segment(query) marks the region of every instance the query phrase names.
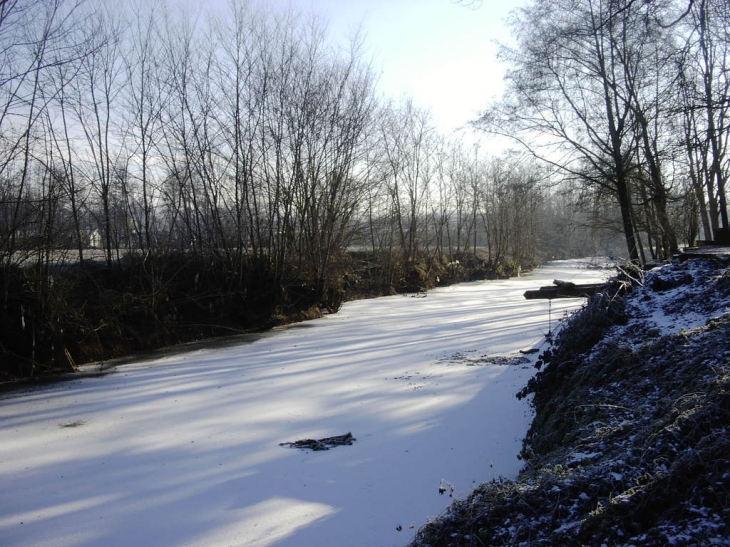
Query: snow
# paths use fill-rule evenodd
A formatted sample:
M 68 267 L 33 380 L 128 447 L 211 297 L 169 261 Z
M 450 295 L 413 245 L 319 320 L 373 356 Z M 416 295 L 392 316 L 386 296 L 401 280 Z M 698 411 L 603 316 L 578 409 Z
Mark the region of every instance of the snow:
M 657 335 L 666 335 L 694 329 L 705 325 L 708 319 L 705 309 L 690 309 L 680 304 L 691 299 L 697 291 L 695 284 L 695 279 L 702 279 L 705 266 L 701 261 L 692 260 L 684 264 L 682 269 L 673 276 L 665 272 L 672 271 L 669 264 L 653 268 L 646 276 L 655 281 L 657 277 L 671 281 L 670 286 L 659 290 L 659 294 L 650 287 L 640 286 L 637 290 L 641 297 L 633 300 L 632 316 L 644 319 L 644 323 L 655 329 Z M 725 247 L 713 250 L 706 250 L 705 254 L 711 256 L 729 252 Z M 730 307 L 714 311 L 721 316 L 730 312 Z M 698 302 L 694 300 L 691 306 L 697 306 Z
M 522 466 L 517 456 L 531 417 L 528 403 L 514 396 L 534 373 L 535 354 L 525 358 L 517 350 L 536 344 L 548 330 L 548 301 L 523 299 L 523 291 L 551 284 L 554 278 L 583 283 L 602 281 L 609 272 L 586 267 L 586 262 L 560 260 L 516 279 L 462 284 L 431 291 L 424 299 L 401 295 L 346 303 L 339 313 L 285 328 L 243 344 L 182 352 L 121 366 L 112 374 L 7 394 L 0 399 L 0 545 L 61 547 L 150 545 L 225 546 L 403 545 L 412 539 L 416 529 L 445 510 L 453 497 L 465 497 L 476 484 L 502 476 L 514 477 Z M 314 452 L 279 445 L 284 442 L 341 435 L 351 431 L 355 444 Z M 553 329 L 556 318 L 583 304 L 580 298 L 552 302 Z

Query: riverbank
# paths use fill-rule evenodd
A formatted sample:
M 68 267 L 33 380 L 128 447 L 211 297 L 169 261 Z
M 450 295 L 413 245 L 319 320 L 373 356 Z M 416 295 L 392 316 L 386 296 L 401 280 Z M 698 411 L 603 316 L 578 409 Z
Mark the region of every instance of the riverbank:
M 644 547 L 728 545 L 730 539 L 730 342 L 730 275 L 727 252 L 689 256 L 646 272 L 628 271 L 609 293 L 594 297 L 588 307 L 572 318 L 552 349 L 542 354 L 537 364 L 542 368 L 520 395 L 531 397 L 536 414 L 521 450 L 526 464 L 517 480 L 498 480 L 480 485 L 470 495 L 454 503 L 446 513 L 420 530 L 411 547 L 481 546 L 629 546 Z

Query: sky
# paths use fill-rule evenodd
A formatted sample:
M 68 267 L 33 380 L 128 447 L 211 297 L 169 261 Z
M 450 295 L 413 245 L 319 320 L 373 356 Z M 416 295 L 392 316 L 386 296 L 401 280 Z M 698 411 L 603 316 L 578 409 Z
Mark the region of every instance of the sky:
M 430 109 L 437 129 L 444 135 L 449 135 L 477 117 L 491 100 L 501 95 L 503 67 L 497 60 L 495 41 L 502 43 L 509 42 L 510 34 L 505 20 L 512 9 L 524 4 L 528 0 L 267 0 L 267 4 L 284 8 L 291 5 L 295 10 L 322 15 L 328 23 L 331 37 L 337 39 L 351 36 L 359 27 L 364 31 L 367 50 L 379 78 L 379 89 L 385 96 L 397 99 L 403 96 L 412 98 L 418 107 Z
M 0 396 L 0 545 L 19 547 L 127 547 L 131 545 L 194 547 L 313 547 L 337 545 L 393 547 L 406 545 L 426 520 L 442 514 L 454 497 L 463 499 L 479 482 L 516 475 L 523 463 L 516 458 L 532 415 L 528 402 L 514 397 L 534 373 L 535 353 L 524 356 L 518 350 L 544 341 L 544 334 L 566 310 L 583 305 L 582 298 L 553 301 L 551 324 L 546 301 L 524 299 L 523 293 L 560 279 L 579 283 L 604 280 L 609 271 L 585 268 L 585 263 L 555 262 L 514 279 L 464 283 L 427 292 L 427 296 L 401 295 L 345 303 L 338 313 L 277 330 L 243 342 L 205 346 L 131 361 L 103 377 L 84 377 Z M 350 431 L 357 441 L 317 453 L 279 444 L 344 435 Z

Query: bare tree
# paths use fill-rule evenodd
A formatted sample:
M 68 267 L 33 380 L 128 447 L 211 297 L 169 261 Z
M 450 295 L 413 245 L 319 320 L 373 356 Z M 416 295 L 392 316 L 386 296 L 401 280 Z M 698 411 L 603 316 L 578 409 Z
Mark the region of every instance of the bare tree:
M 34 130 L 44 115 L 53 97 L 45 88 L 47 73 L 53 68 L 72 62 L 84 54 L 77 32 L 78 24 L 76 17 L 81 8 L 82 0 L 7 0 L 0 5 L 0 176 L 11 176 L 15 182 L 7 227 L 0 235 L 0 248 L 8 258 L 14 252 L 21 224 L 24 198 L 30 183 L 36 137 Z
M 661 171 L 657 128 L 659 96 L 643 83 L 657 59 L 652 50 L 659 41 L 645 29 L 657 15 L 646 13 L 650 8 L 629 0 L 589 1 L 557 0 L 553 2 L 536 3 L 521 10 L 516 20 L 519 45 L 515 50 L 504 48 L 502 56 L 511 66 L 505 100 L 490 109 L 478 125 L 490 131 L 514 138 L 535 156 L 560 170 L 567 179 L 581 180 L 584 184 L 601 186 L 613 196 L 621 212 L 622 228 L 630 258 L 636 261 L 640 258 L 640 241 L 637 236 L 635 205 L 632 196 L 634 186 L 644 184 L 658 217 L 658 224 L 668 240 L 663 253 L 668 254 L 676 249 L 676 239 L 667 216 L 667 186 Z M 640 176 L 641 165 L 646 165 L 648 177 Z M 648 81 L 664 83 L 656 76 Z M 641 152 L 641 162 L 637 162 L 637 152 Z
M 165 101 L 161 76 L 161 61 L 159 57 L 160 41 L 157 21 L 161 16 L 161 8 L 155 3 L 150 4 L 144 3 L 134 7 L 136 20 L 131 30 L 127 48 L 122 51 L 126 83 L 124 87 L 125 139 L 133 175 L 139 186 L 137 193 L 141 199 L 141 218 L 134 218 L 135 228 L 139 248 L 151 254 L 156 230 L 154 225 L 155 211 L 155 173 L 153 157 L 157 151 L 156 141 L 159 136 L 162 106 Z M 130 204 L 131 208 L 137 196 L 133 195 Z
M 728 220 L 726 183 L 728 175 L 727 150 L 727 138 L 730 116 L 730 79 L 728 75 L 730 67 L 730 11 L 726 2 L 713 0 L 698 0 L 690 6 L 689 16 L 683 21 L 688 38 L 678 70 L 681 76 L 679 85 L 682 101 L 680 111 L 683 116 L 684 144 L 688 159 L 688 170 L 698 204 L 706 240 L 730 241 L 730 225 Z
M 168 239 L 177 241 L 178 248 L 198 250 L 204 243 L 205 224 L 202 198 L 195 174 L 195 159 L 194 128 L 199 123 L 194 82 L 199 70 L 197 51 L 199 51 L 197 32 L 188 13 L 183 13 L 178 19 L 166 12 L 161 73 L 166 101 L 160 113 L 160 137 L 157 141 L 157 148 L 166 170 L 167 176 L 162 189 L 167 227 L 170 232 Z
M 85 154 L 88 158 L 83 172 L 95 192 L 100 210 L 98 225 L 102 233 L 107 264 L 111 265 L 114 251 L 119 249 L 115 242 L 115 226 L 113 221 L 114 179 L 114 167 L 119 162 L 122 151 L 120 138 L 115 132 L 115 114 L 119 95 L 125 84 L 120 48 L 122 24 L 117 15 L 107 10 L 98 10 L 87 21 L 85 32 L 88 41 L 94 45 L 89 55 L 82 59 L 79 75 L 73 80 L 73 108 L 76 118 L 86 140 Z
M 401 105 L 390 108 L 381 130 L 381 141 L 384 161 L 383 174 L 388 182 L 388 191 L 393 202 L 394 218 L 399 236 L 401 250 L 406 261 L 411 262 L 415 260 L 421 245 L 419 234 L 424 213 L 428 210 L 424 202 L 427 194 L 430 171 L 428 160 L 433 133 L 430 117 L 426 111 L 417 108 L 411 100 L 405 100 Z

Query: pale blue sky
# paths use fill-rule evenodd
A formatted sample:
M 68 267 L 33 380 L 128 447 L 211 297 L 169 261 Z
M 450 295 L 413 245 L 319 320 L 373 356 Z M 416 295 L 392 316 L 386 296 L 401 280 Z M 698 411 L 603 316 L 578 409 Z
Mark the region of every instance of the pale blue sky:
M 492 98 L 501 94 L 503 68 L 496 60 L 495 40 L 503 42 L 510 38 L 505 19 L 513 8 L 525 4 L 527 0 L 482 0 L 477 10 L 464 6 L 469 0 L 456 3 L 452 0 L 265 0 L 273 7 L 285 7 L 291 4 L 297 10 L 321 14 L 329 23 L 331 38 L 350 36 L 361 24 L 365 34 L 368 51 L 380 76 L 380 91 L 390 97 L 410 96 L 418 106 L 431 109 L 434 121 L 441 132 L 448 134 L 476 117 Z

